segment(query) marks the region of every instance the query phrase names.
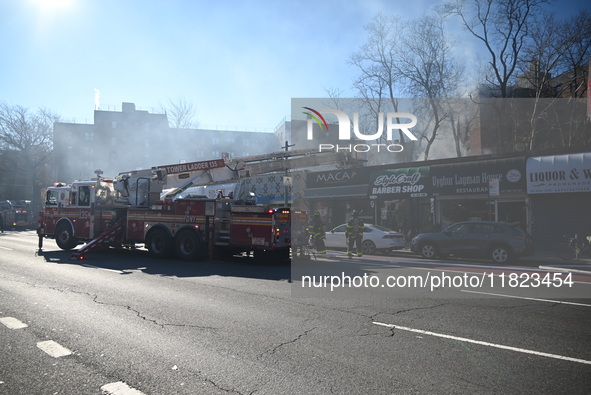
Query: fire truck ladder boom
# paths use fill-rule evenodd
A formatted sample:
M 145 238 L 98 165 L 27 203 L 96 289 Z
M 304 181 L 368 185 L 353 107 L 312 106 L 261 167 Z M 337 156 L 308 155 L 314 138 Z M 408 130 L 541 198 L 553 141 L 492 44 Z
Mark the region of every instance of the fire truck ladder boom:
M 72 254 L 70 258 L 72 260 L 80 260 L 84 259 L 86 254 L 90 252 L 98 250 L 108 246 L 111 240 L 119 235 L 123 230 L 125 222 L 125 219 L 121 219 L 112 226 L 106 229 L 95 238 L 89 242 L 80 249 Z

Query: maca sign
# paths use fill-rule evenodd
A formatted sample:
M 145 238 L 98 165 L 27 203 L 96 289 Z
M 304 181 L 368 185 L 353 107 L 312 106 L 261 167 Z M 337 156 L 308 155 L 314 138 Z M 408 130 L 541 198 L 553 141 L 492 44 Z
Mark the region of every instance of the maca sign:
M 365 167 L 355 168 L 343 169 L 313 173 L 309 173 L 307 176 L 307 187 L 312 188 L 337 186 L 366 184 L 370 173 L 369 168 Z

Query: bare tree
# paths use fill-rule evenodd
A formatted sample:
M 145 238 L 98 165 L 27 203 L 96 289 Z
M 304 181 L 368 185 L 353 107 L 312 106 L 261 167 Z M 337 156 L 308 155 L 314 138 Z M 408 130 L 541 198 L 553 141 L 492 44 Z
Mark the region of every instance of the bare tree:
M 398 39 L 404 29 L 399 17 L 379 13 L 365 28 L 368 34 L 368 40 L 360 49 L 351 56 L 350 63 L 360 70 L 360 75 L 353 83 L 366 107 L 370 112 L 372 119 L 377 119 L 379 113 L 388 107 L 398 112 L 398 97 L 400 91 L 398 78 L 395 74 L 395 63 L 400 50 Z M 400 132 L 400 143 L 404 143 L 404 134 Z
M 436 14 L 424 16 L 412 24 L 412 26 L 401 39 L 402 49 L 394 66 L 395 74 L 401 77 L 407 93 L 416 97 L 425 99 L 422 106 L 430 121 L 426 123 L 421 137 L 426 141 L 423 160 L 427 160 L 432 146 L 438 136 L 444 120 L 450 116 L 451 104 L 448 99 L 457 92 L 464 69 L 458 65 L 452 54 L 452 42 L 445 32 L 443 16 Z M 459 145 L 458 139 L 455 144 Z
M 459 16 L 465 28 L 484 45 L 489 61 L 489 65 L 492 72 L 492 78 L 487 78 L 487 82 L 490 86 L 498 89 L 501 97 L 509 97 L 509 88 L 515 78 L 515 72 L 532 24 L 532 20 L 541 10 L 541 5 L 548 2 L 547 0 L 454 0 L 444 6 L 445 12 Z
M 571 97 L 575 110 L 577 100 L 584 97 L 586 90 L 585 70 L 591 51 L 591 15 L 587 12 L 582 12 L 570 20 L 559 21 L 554 14 L 544 14 L 530 29 L 530 41 L 523 53 L 521 64 L 522 73 L 519 77 L 518 87 L 526 88 L 533 99 L 533 103 L 528 128 L 524 128 L 521 138 L 531 151 L 536 148 L 549 148 L 553 146 L 569 146 L 573 143 L 578 144 L 582 143 L 580 136 L 582 130 L 577 122 L 566 122 L 559 128 L 559 123 L 549 121 L 549 117 L 554 117 L 554 108 L 561 96 Z M 556 136 L 567 137 L 561 141 L 557 141 Z M 538 138 L 539 132 L 547 132 Z
M 52 151 L 53 129 L 53 123 L 59 121 L 59 116 L 46 109 L 41 109 L 36 113 L 31 113 L 26 107 L 15 105 L 9 105 L 5 103 L 0 103 L 0 149 L 4 151 L 11 151 L 16 153 L 19 160 L 17 169 L 19 173 L 13 176 L 22 180 L 24 187 L 25 194 L 24 198 L 38 204 L 40 183 L 44 181 L 39 178 L 41 168 L 49 163 Z
M 196 120 L 196 111 L 192 103 L 186 101 L 185 99 L 180 98 L 175 101 L 171 99 L 168 100 L 168 104 L 165 106 L 160 105 L 167 116 L 171 128 L 198 128 L 200 124 Z

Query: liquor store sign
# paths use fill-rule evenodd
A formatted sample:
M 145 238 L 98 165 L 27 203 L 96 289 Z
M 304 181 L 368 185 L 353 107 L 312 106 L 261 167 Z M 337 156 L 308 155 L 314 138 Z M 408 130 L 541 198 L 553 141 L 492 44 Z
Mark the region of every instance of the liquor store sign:
M 526 169 L 527 175 L 527 192 L 531 194 L 556 193 L 591 192 L 591 153 L 581 153 L 532 157 L 527 159 Z

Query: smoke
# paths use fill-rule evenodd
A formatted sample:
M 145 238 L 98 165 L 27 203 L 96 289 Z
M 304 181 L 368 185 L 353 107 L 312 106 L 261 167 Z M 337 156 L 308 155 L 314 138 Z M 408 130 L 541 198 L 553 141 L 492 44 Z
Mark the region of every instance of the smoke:
M 95 110 L 100 110 L 100 90 L 96 88 L 94 88 L 94 98 Z

